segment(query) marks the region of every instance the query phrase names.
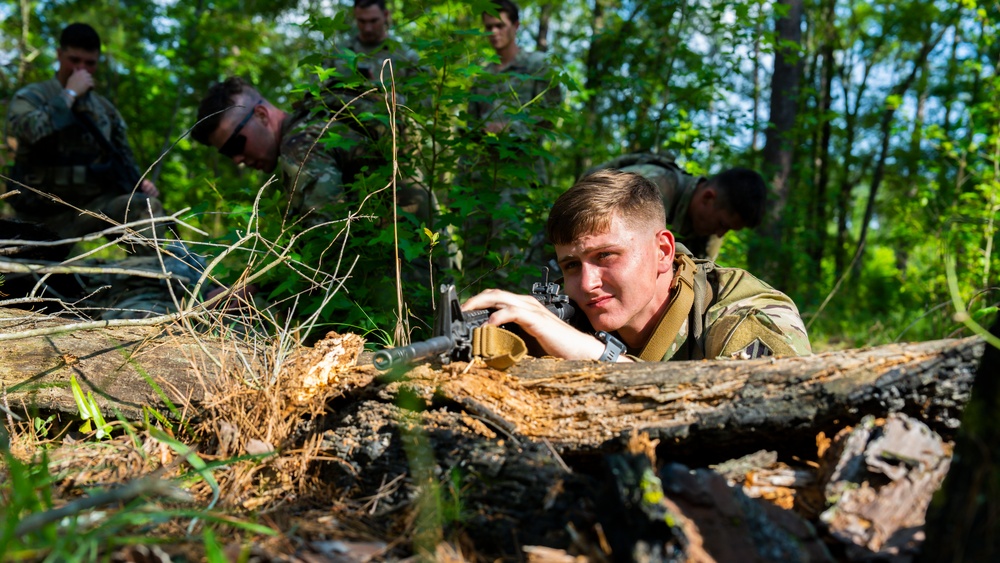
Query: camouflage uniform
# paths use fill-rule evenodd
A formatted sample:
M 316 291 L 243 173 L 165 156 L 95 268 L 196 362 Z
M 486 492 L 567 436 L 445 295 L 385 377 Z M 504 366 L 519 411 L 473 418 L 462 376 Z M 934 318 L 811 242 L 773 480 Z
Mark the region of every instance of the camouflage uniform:
M 508 66 L 503 67 L 498 63 L 491 63 L 485 70 L 492 75 L 504 75 L 506 79 L 497 81 L 487 86 L 480 86 L 474 89 L 475 99 L 470 103 L 469 114 L 480 122 L 475 125 L 482 127 L 485 123 L 502 119 L 509 119 L 508 132 L 520 141 L 537 143 L 536 127 L 552 127 L 548 122 L 530 118 L 532 103 L 544 108 L 555 108 L 562 104 L 562 93 L 558 84 L 552 84 L 546 77 L 548 65 L 543 54 L 521 49 Z M 547 176 L 543 159 L 538 158 L 534 164 L 538 184 L 547 184 Z
M 660 191 L 666 213 L 666 224 L 677 240 L 685 245 L 695 257 L 715 260 L 719 252 L 722 239 L 714 234 L 706 236 L 695 236 L 691 218 L 688 214 L 688 209 L 696 188 L 707 178 L 689 175 L 678 167 L 672 157 L 646 153 L 637 153 L 622 156 L 591 169 L 587 173 L 602 169 L 614 169 L 638 174 L 652 181 Z
M 356 64 L 358 73 L 372 81 L 377 86 L 382 86 L 379 79 L 385 60 L 392 60 L 392 71 L 397 80 L 416 74 L 419 59 L 416 52 L 395 40 L 388 40 L 376 45 L 364 45 L 356 35 L 348 42 L 337 47 L 338 55 L 325 60 L 323 66 L 327 68 L 336 68 L 342 77 L 353 76 L 353 70 L 348 64 L 347 50 L 357 55 Z M 386 68 L 385 82 L 388 87 L 391 76 Z M 337 80 L 336 76 L 331 80 Z M 403 103 L 402 99 L 397 102 Z
M 788 296 L 742 269 L 719 267 L 709 260 L 695 260 L 698 269 L 695 275 L 695 300 L 688 321 L 676 337 L 664 360 L 693 360 L 705 358 L 726 358 L 747 359 L 777 354 L 784 355 L 808 355 L 812 353 L 806 329 L 795 304 Z
M 58 197 L 74 206 L 106 215 L 117 222 L 133 221 L 163 215 L 163 208 L 159 201 L 139 192 L 125 193 L 109 166 L 109 156 L 75 114 L 86 114 L 112 146 L 119 151 L 126 165 L 136 169 L 134 157 L 126 136 L 126 125 L 116 108 L 104 97 L 93 91 L 81 96 L 71 108 L 66 105 L 63 95 L 64 88 L 56 77 L 46 81 L 28 85 L 17 92 L 11 102 L 7 113 L 7 135 L 16 138 L 15 170 L 12 176 L 25 184 Z M 8 199 L 20 219 L 41 224 L 62 237 L 74 237 L 101 230 L 111 226 L 107 221 L 88 216 L 22 189 L 21 194 Z M 162 226 L 157 233 L 162 238 Z M 10 183 L 11 190 L 19 187 Z
M 400 91 L 403 81 L 420 73 L 419 58 L 416 52 L 398 41 L 390 38 L 377 45 L 366 45 L 355 35 L 350 41 L 337 46 L 335 56 L 324 60 L 324 67 L 337 69 L 338 75 L 330 78 L 323 86 L 336 91 L 338 82 L 355 74 L 348 62 L 351 58 L 347 51 L 357 54 L 356 65 L 358 73 L 366 78 L 370 86 L 382 91 L 380 76 L 385 60 L 392 60 L 392 75 L 386 68 L 385 87 L 390 92 L 392 88 L 390 81 L 394 76 L 396 83 L 396 106 L 407 104 L 407 97 Z M 419 151 L 420 140 L 418 135 L 408 127 L 403 119 L 397 118 L 396 129 L 399 148 L 397 156 L 405 182 L 412 184 L 421 183 L 418 170 L 408 164 L 413 154 Z M 414 214 L 428 226 L 434 224 L 430 214 L 434 198 L 421 189 L 404 187 L 398 190 L 398 205 L 404 210 Z M 381 94 L 378 98 L 380 108 L 385 106 Z
M 543 54 L 522 49 L 505 68 L 499 63 L 492 63 L 486 67 L 486 72 L 498 78 L 475 87 L 469 107 L 470 121 L 469 126 L 478 136 L 488 122 L 507 120 L 507 127 L 501 135 L 512 140 L 486 153 L 486 158 L 492 161 L 466 165 L 473 170 L 458 182 L 474 190 L 488 189 L 499 195 L 496 204 L 501 213 L 495 208 L 481 209 L 476 215 L 471 215 L 461 229 L 466 248 L 484 251 L 480 255 L 466 254 L 459 258 L 461 268 L 472 278 L 481 277 L 483 270 L 492 267 L 485 259 L 487 249 L 519 258 L 517 262 L 529 266 L 537 278 L 532 276 L 531 281 L 540 280 L 542 268 L 546 266 L 542 253 L 544 237 L 536 236 L 519 246 L 510 242 L 512 232 L 524 239 L 528 239 L 524 229 L 524 211 L 529 202 L 527 194 L 532 187 L 549 183 L 544 157 L 529 157 L 521 153 L 521 148 L 540 145 L 539 128 L 549 129 L 553 126 L 550 122 L 533 114 L 533 108 L 550 109 L 560 107 L 563 93 L 558 85 L 548 79 L 549 66 Z M 497 185 L 491 174 L 479 171 L 492 169 L 496 161 L 502 161 L 522 166 L 530 158 L 533 177 L 503 178 Z M 504 278 L 508 273 L 500 269 L 497 273 Z M 509 211 L 502 219 L 504 209 Z
M 288 203 L 289 217 L 303 218 L 303 225 L 309 227 L 346 217 L 348 209 L 356 209 L 364 195 L 348 192 L 344 188 L 357 180 L 365 172 L 371 172 L 387 164 L 388 147 L 382 145 L 391 141 L 386 125 L 374 117 L 360 118 L 361 114 L 378 112 L 378 102 L 368 99 L 353 100 L 356 94 L 347 90 L 328 90 L 324 101 L 310 100 L 282 123 L 278 163 Z M 400 185 L 397 189 L 396 203 L 400 210 L 422 217 L 428 216 L 433 201 L 423 189 Z M 331 124 L 330 119 L 353 99 L 352 105 L 346 109 Z M 376 226 L 387 224 L 392 218 L 386 215 Z M 421 271 L 426 267 L 422 259 L 414 269 Z M 339 138 L 335 143 L 328 144 L 331 136 Z
M 376 167 L 385 162 L 371 144 L 383 132 L 371 119 L 363 125 L 351 116 L 371 109 L 371 102 L 360 100 L 327 127 L 328 122 L 350 97 L 344 96 L 331 96 L 324 100 L 328 107 L 324 109 L 320 104 L 309 104 L 288 116 L 282 124 L 278 163 L 288 201 L 288 212 L 291 217 L 305 217 L 305 226 L 311 226 L 341 217 L 332 206 L 345 203 L 348 199 L 343 186 L 354 181 L 364 166 Z M 335 146 L 329 148 L 321 139 L 335 135 L 341 139 Z
M 104 320 L 125 319 L 142 319 L 177 312 L 176 302 L 184 302 L 190 297 L 189 292 L 199 280 L 206 267 L 204 258 L 189 251 L 181 242 L 171 242 L 165 247 L 166 253 L 160 257 L 152 256 L 131 257 L 103 265 L 121 269 L 144 270 L 157 274 L 165 273 L 171 275 L 170 280 L 112 273 L 87 276 L 85 293 L 93 296 L 79 304 L 84 308 L 91 311 L 91 316 Z

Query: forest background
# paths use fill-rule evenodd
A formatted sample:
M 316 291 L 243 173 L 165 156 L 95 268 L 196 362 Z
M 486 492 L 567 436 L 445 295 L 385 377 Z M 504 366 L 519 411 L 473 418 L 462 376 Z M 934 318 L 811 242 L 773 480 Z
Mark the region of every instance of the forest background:
M 1000 292 L 995 280 L 1000 261 L 995 250 L 1000 199 L 1000 106 L 997 102 L 1000 5 L 915 1 L 858 2 L 839 0 L 626 2 L 591 0 L 587 2 L 522 2 L 520 46 L 547 53 L 566 96 L 541 149 L 527 148 L 529 158 L 545 153 L 549 181 L 514 209 L 486 204 L 499 217 L 509 212 L 537 230 L 550 202 L 589 167 L 626 152 L 652 149 L 675 154 L 680 165 L 693 174 L 712 174 L 732 165 L 760 169 L 773 190 L 768 218 L 761 229 L 728 234 L 718 262 L 745 268 L 791 295 L 799 306 L 817 350 L 937 338 L 958 334 L 945 270 L 950 260 L 956 264 L 958 294 L 977 318 L 996 315 Z M 53 76 L 58 32 L 72 20 L 92 23 L 105 41 L 98 87 L 122 112 L 138 162 L 159 187 L 167 210 L 192 207 L 186 218 L 220 242 L 236 238 L 268 176 L 239 168 L 184 135 L 194 123 L 198 101 L 210 84 L 232 74 L 247 77 L 278 106 L 288 108 L 317 80 L 316 62 L 353 29 L 350 2 L 223 0 L 93 2 L 9 0 L 0 10 L 0 111 L 20 86 Z M 418 264 L 442 259 L 449 246 L 433 236 L 491 196 L 461 185 L 460 163 L 483 157 L 482 143 L 465 135 L 470 89 L 493 54 L 482 34 L 479 2 L 389 2 L 393 17 L 391 36 L 420 53 L 421 73 L 399 80 L 400 92 L 419 92 L 424 101 L 400 110 L 409 131 L 419 131 L 421 149 L 399 157 L 404 175 L 416 175 L 449 209 L 431 218 L 409 217 L 400 222 L 403 262 Z M 345 325 L 392 340 L 393 308 L 377 309 L 363 291 L 391 286 L 383 245 L 392 243 L 391 229 L 369 227 L 355 231 L 345 247 L 345 258 L 358 255 L 353 293 L 333 303 L 323 326 L 343 330 Z M 492 181 L 524 181 L 525 167 L 508 163 L 493 168 Z M 270 286 L 267 298 L 277 300 L 303 290 L 291 277 Z M 493 264 L 504 264 L 502 253 L 469 240 L 464 251 L 480 251 Z M 467 281 L 466 295 L 499 279 L 491 275 Z M 234 262 L 218 274 L 232 282 L 242 267 Z M 411 299 L 426 300 L 435 281 L 424 283 Z M 361 274 L 378 261 L 383 266 L 377 279 Z M 513 149 L 502 139 L 489 139 L 493 150 Z M 513 285 L 527 278 L 514 271 L 502 280 Z

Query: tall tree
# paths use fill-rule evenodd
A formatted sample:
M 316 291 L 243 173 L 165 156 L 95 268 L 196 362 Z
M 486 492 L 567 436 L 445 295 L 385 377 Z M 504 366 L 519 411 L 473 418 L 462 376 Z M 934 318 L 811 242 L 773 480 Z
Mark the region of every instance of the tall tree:
M 783 229 L 782 214 L 786 205 L 790 188 L 797 135 L 796 130 L 796 121 L 802 71 L 802 54 L 799 50 L 802 37 L 801 31 L 803 12 L 802 0 L 779 0 L 776 5 L 775 33 L 776 43 L 770 93 L 770 113 L 769 123 L 765 130 L 765 143 L 762 154 L 765 176 L 772 179 L 767 212 L 762 231 L 768 247 L 751 254 L 754 270 L 768 279 L 777 281 L 779 272 L 782 268 L 781 253 L 776 251 L 781 245 Z

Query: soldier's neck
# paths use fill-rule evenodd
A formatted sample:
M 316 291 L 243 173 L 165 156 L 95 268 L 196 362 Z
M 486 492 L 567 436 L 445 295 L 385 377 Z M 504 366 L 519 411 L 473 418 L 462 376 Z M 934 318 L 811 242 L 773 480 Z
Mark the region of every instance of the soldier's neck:
M 511 64 L 518 54 L 520 50 L 517 44 L 512 42 L 505 48 L 497 53 L 500 57 L 500 65 L 501 69 L 505 68 Z

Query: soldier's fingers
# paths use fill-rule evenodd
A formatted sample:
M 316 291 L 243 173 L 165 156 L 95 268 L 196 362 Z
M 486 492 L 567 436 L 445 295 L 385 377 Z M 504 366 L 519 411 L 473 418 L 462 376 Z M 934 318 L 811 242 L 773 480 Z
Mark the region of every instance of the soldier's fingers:
M 494 289 L 487 289 L 465 301 L 461 306 L 462 311 L 497 308 L 498 304 L 508 303 L 513 295 L 505 291 Z

